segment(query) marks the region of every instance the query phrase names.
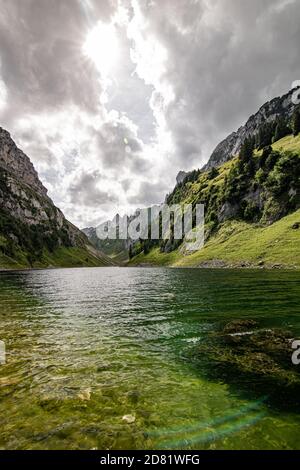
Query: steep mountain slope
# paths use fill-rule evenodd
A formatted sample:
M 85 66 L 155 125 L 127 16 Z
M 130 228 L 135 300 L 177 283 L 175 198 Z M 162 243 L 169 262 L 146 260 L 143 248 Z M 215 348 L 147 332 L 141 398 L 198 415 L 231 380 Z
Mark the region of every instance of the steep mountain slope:
M 180 245 L 170 242 L 166 244 L 162 241 L 147 253 L 141 248 L 130 264 L 134 265 L 147 264 L 182 266 L 247 266 L 260 266 L 271 267 L 276 265 L 300 269 L 300 135 L 296 136 L 288 135 L 262 150 L 250 148 L 248 140 L 242 147 L 239 155 L 217 168 L 205 171 L 197 172 L 176 186 L 173 192 L 168 196 L 167 201 L 170 205 L 177 203 L 205 204 L 205 248 L 192 254 L 186 252 L 184 239 Z
M 169 253 L 161 252 L 159 248 L 155 248 L 147 254 L 141 253 L 130 261 L 131 266 L 162 266 L 185 267 L 227 268 L 275 268 L 300 269 L 300 210 L 299 210 L 266 227 L 235 220 L 227 220 L 214 235 L 208 240 L 203 249 L 190 254 L 185 253 L 183 248 Z
M 101 253 L 91 246 L 86 236 L 79 231 L 76 227 L 66 220 L 62 212 L 54 206 L 29 159 L 16 145 L 6 130 L 0 128 L 0 268 L 10 268 L 60 266 L 92 266 L 107 265 L 111 262 Z

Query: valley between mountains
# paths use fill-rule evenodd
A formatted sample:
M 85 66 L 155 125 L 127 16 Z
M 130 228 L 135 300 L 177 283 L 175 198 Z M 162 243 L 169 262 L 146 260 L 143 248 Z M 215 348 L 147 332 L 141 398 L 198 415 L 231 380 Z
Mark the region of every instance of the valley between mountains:
M 293 103 L 294 90 L 267 103 L 236 132 L 231 134 L 217 146 L 206 165 L 201 169 L 178 173 L 176 187 L 164 198 L 168 205 L 179 204 L 205 204 L 205 245 L 203 249 L 191 254 L 186 250 L 185 239 L 175 241 L 171 231 L 170 240 L 99 240 L 95 228 L 91 227 L 81 231 L 65 218 L 64 214 L 54 205 L 29 158 L 16 145 L 7 131 L 0 127 L 0 269 L 11 269 L 96 266 L 155 266 L 233 268 L 277 268 L 300 269 L 300 107 Z

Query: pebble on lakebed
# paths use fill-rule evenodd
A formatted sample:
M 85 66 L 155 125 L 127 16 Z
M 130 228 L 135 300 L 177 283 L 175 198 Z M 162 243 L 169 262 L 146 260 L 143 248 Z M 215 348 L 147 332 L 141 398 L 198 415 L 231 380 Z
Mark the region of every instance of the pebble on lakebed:
M 230 384 L 238 387 L 244 385 L 247 389 L 265 392 L 272 395 L 276 394 L 293 403 L 299 402 L 300 390 L 300 368 L 292 364 L 292 357 L 293 351 L 292 347 L 293 335 L 289 332 L 277 328 L 267 329 L 260 328 L 259 324 L 253 320 L 233 320 L 218 331 L 213 332 L 196 345 L 192 353 L 195 361 L 200 365 L 203 372 L 208 378 L 221 379 Z
M 125 415 L 122 417 L 122 421 L 128 424 L 131 424 L 135 422 L 136 418 L 134 415 L 132 415 L 128 414 L 130 415 Z
M 89 388 L 81 391 L 80 392 L 77 396 L 80 400 L 85 401 L 89 401 L 91 398 L 91 389 Z

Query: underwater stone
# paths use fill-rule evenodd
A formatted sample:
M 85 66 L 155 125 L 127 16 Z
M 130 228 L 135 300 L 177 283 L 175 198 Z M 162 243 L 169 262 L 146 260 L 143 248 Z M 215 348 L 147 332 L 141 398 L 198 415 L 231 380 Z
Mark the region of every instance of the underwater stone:
M 89 388 L 84 390 L 83 390 L 78 394 L 78 398 L 83 401 L 89 401 L 91 397 L 91 389 Z
M 259 329 L 256 320 L 235 320 L 224 327 L 222 331 L 211 333 L 195 347 L 193 354 L 208 378 L 220 378 L 237 387 L 246 386 L 247 390 L 260 390 L 278 398 L 282 396 L 285 401 L 295 405 L 299 402 L 300 390 L 300 370 L 292 362 L 292 333 L 279 329 Z M 256 327 L 255 331 L 248 331 Z
M 229 334 L 233 334 L 248 331 L 258 326 L 258 324 L 256 321 L 247 319 L 249 320 L 234 320 L 226 325 L 223 330 L 224 333 Z

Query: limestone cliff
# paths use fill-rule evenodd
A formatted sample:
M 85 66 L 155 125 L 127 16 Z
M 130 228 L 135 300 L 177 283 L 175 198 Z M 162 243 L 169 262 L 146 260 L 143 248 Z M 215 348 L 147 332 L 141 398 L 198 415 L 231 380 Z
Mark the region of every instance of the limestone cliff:
M 92 259 L 100 255 L 91 246 L 86 236 L 66 219 L 61 211 L 53 203 L 47 194 L 47 190 L 39 179 L 38 175 L 29 158 L 16 145 L 7 131 L 0 127 L 0 268 L 1 266 L 1 255 L 5 256 L 6 264 L 18 257 L 23 260 L 20 265 L 28 262 L 30 266 L 41 262 L 45 252 L 53 253 L 60 248 L 87 250 L 87 255 L 85 259 L 89 262 L 89 252 Z

